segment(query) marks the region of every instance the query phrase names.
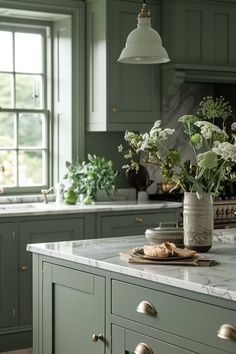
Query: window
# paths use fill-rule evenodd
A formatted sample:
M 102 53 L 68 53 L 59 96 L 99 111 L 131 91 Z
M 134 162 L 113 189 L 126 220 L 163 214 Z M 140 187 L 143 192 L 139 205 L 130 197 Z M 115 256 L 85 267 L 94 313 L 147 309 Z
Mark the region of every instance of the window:
M 4 172 L 0 175 L 0 185 L 17 190 L 30 188 L 41 187 L 48 184 L 49 175 L 48 174 L 49 148 L 48 135 L 47 135 L 50 123 L 50 113 L 48 109 L 47 97 L 46 66 L 47 61 L 46 28 L 0 25 L 0 46 L 5 49 L 1 51 L 0 60 L 0 163 L 2 164 Z

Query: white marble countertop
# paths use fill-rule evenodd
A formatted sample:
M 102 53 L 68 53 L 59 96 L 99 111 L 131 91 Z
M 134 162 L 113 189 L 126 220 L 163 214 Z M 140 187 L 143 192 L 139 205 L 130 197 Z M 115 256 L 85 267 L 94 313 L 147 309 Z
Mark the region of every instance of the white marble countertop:
M 78 204 L 74 205 L 58 204 L 54 202 L 49 202 L 48 204 L 40 203 L 16 203 L 0 204 L 0 217 L 14 216 L 23 215 L 36 215 L 59 214 L 81 213 L 102 212 L 120 211 L 145 210 L 152 210 L 168 208 L 180 208 L 183 204 L 177 202 L 155 201 L 156 202 L 151 201 L 144 203 L 138 203 L 135 201 L 116 201 L 114 202 L 100 202 L 90 205 L 82 205 Z
M 147 239 L 143 236 L 134 236 L 115 238 L 87 240 L 78 241 L 32 244 L 27 246 L 27 250 L 36 253 L 95 267 L 160 283 L 193 291 L 236 301 L 236 276 L 235 272 L 236 264 L 236 229 L 220 230 L 215 231 L 215 239 L 217 240 L 210 251 L 201 256 L 214 259 L 220 264 L 210 267 L 204 267 L 164 265 L 150 265 L 131 264 L 126 261 L 120 259 L 118 252 L 147 244 Z

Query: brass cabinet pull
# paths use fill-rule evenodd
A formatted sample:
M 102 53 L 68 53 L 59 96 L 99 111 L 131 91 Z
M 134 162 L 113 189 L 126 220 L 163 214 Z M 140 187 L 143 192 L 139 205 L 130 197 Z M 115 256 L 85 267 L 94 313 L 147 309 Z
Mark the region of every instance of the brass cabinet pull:
M 25 271 L 29 268 L 25 265 L 24 265 L 23 266 L 22 265 L 20 269 L 22 270 L 20 271 Z
M 134 353 L 137 354 L 154 354 L 152 350 L 147 344 L 143 343 L 139 343 L 135 349 Z
M 140 223 L 140 224 L 144 222 L 143 218 L 142 217 L 138 217 L 135 219 L 136 223 Z
M 157 311 L 155 307 L 150 303 L 146 301 L 141 301 L 136 310 L 137 312 L 150 315 L 155 316 L 157 315 Z
M 236 327 L 233 326 L 229 324 L 222 324 L 217 332 L 217 336 L 222 339 L 227 340 L 231 340 L 236 341 Z
M 116 108 L 118 107 L 114 106 L 112 108 L 112 112 L 115 113 L 116 113 L 118 109 Z
M 93 342 L 97 342 L 99 340 L 103 341 L 104 339 L 104 335 L 102 334 L 96 335 L 98 334 L 93 334 L 92 336 L 92 340 Z

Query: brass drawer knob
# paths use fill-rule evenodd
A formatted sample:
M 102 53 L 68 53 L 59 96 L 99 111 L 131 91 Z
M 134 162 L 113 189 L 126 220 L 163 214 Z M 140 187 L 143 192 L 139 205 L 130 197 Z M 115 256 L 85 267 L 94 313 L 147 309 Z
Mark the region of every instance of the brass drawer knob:
M 150 303 L 146 301 L 142 301 L 138 306 L 136 310 L 137 312 L 150 315 L 155 316 L 157 315 L 157 311 L 155 307 Z
M 25 265 L 24 265 L 23 266 L 22 265 L 20 269 L 22 270 L 20 271 L 25 271 L 29 268 Z
M 144 222 L 143 218 L 142 217 L 138 217 L 135 219 L 136 223 L 139 223 L 140 224 Z
M 115 106 L 112 107 L 112 112 L 115 113 L 118 111 L 117 107 Z
M 231 340 L 236 341 L 236 327 L 233 326 L 229 324 L 222 324 L 217 332 L 217 336 L 222 339 L 227 340 Z
M 98 334 L 93 334 L 92 336 L 92 340 L 93 342 L 97 342 L 99 340 L 103 341 L 104 339 L 104 335 L 102 334 L 96 335 Z
M 135 349 L 134 353 L 137 354 L 154 354 L 154 352 L 152 350 L 147 344 L 143 343 L 139 343 Z

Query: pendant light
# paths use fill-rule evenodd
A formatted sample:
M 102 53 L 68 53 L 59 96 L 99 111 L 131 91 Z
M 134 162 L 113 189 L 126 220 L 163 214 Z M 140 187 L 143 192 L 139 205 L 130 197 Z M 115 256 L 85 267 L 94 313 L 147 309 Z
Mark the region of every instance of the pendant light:
M 138 16 L 138 21 L 137 28 L 131 32 L 128 36 L 125 48 L 122 51 L 120 56 L 118 60 L 120 63 L 135 64 L 158 64 L 165 63 L 171 61 L 165 49 L 162 45 L 162 41 L 160 35 L 151 26 L 151 20 L 150 11 L 147 7 L 146 0 L 143 0 L 143 5 L 141 11 Z

